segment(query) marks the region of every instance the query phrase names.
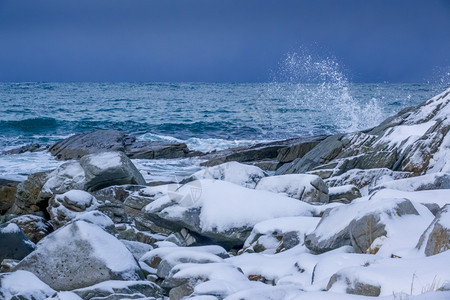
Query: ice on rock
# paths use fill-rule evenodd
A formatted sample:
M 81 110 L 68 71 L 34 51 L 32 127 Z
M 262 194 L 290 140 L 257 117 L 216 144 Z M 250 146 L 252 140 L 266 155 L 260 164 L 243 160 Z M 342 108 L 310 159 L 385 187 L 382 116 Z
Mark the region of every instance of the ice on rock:
M 232 161 L 218 165 L 213 167 L 209 167 L 192 174 L 189 178 L 185 179 L 182 183 L 184 183 L 195 180 L 206 179 L 212 179 L 221 180 L 229 182 L 249 188 L 254 188 L 262 178 L 266 177 L 267 175 L 263 170 L 258 167 L 244 164 Z
M 280 193 L 285 195 L 308 203 L 312 202 L 327 203 L 329 198 L 328 195 L 328 187 L 320 177 L 316 175 L 304 174 L 288 174 L 286 175 L 270 176 L 261 179 L 255 188 L 255 189 L 269 191 L 275 193 Z
M 0 299 L 21 299 L 26 300 L 45 299 L 50 296 L 57 292 L 51 288 L 37 277 L 33 273 L 21 270 L 9 273 L 0 274 Z

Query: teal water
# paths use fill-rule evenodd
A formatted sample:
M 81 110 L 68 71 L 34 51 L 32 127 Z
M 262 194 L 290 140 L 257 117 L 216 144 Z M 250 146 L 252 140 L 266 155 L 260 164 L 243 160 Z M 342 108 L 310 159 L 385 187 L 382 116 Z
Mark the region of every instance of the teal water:
M 293 137 L 354 131 L 370 128 L 405 107 L 415 105 L 443 91 L 447 87 L 436 84 L 357 84 L 335 81 L 330 83 L 308 84 L 286 83 L 219 84 L 201 83 L 11 83 L 0 83 L 0 152 L 27 144 L 38 143 L 42 145 L 50 144 L 73 134 L 99 129 L 118 129 L 135 135 L 144 140 L 183 141 L 192 149 L 205 151 Z M 34 157 L 30 154 L 0 157 L 0 177 L 23 179 L 29 172 L 53 167 L 58 164 L 49 157 Z M 137 162 L 143 166 L 147 162 Z

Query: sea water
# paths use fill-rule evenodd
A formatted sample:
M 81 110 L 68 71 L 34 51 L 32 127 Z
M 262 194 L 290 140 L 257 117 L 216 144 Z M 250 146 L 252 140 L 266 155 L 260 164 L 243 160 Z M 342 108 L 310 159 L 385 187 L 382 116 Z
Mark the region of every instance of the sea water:
M 445 87 L 439 84 L 356 84 L 345 82 L 339 79 L 306 84 L 289 81 L 265 83 L 0 83 L 0 152 L 29 144 L 50 145 L 73 134 L 102 129 L 116 129 L 135 135 L 140 140 L 175 142 L 185 142 L 191 150 L 197 150 L 205 152 L 287 138 L 363 130 L 376 125 L 384 119 L 405 107 L 415 105 L 441 92 Z M 57 167 L 60 163 L 44 152 L 0 156 L 0 178 L 24 180 L 28 174 Z M 173 180 L 173 176 L 184 176 L 199 169 L 200 158 L 170 160 L 133 160 L 147 180 Z

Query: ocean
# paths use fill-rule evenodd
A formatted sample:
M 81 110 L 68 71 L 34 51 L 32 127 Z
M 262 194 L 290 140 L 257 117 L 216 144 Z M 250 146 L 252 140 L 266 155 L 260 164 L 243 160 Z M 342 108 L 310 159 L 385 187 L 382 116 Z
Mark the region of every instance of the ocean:
M 416 105 L 443 91 L 447 86 L 429 83 L 417 84 L 358 84 L 341 81 L 298 83 L 288 81 L 265 83 L 0 83 L 0 152 L 30 144 L 48 145 L 74 134 L 100 129 L 116 129 L 135 135 L 141 140 L 152 140 L 172 142 L 185 142 L 190 149 L 206 152 L 244 145 L 295 137 L 356 131 L 372 127 L 406 107 Z M 0 156 L 0 179 L 23 180 L 31 173 L 57 167 L 61 162 L 55 160 L 46 151 Z M 133 160 L 147 180 L 172 180 L 176 177 L 183 177 L 199 169 L 200 157 L 171 160 Z

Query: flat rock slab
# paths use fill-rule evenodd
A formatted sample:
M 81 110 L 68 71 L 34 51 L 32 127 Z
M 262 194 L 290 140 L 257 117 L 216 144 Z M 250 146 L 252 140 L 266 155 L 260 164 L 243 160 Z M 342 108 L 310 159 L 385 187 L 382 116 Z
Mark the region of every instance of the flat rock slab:
M 78 134 L 74 135 L 57 143 L 50 147 L 49 151 L 56 159 L 61 160 L 79 159 L 85 155 L 109 151 L 121 151 L 131 158 L 149 159 L 166 158 L 175 158 L 186 157 L 191 153 L 185 143 L 166 143 L 155 141 L 136 141 L 136 137 L 124 133 L 116 130 L 98 130 L 93 132 Z

